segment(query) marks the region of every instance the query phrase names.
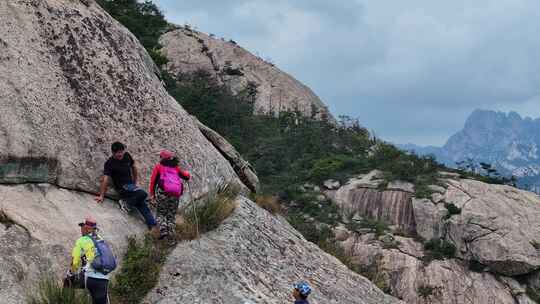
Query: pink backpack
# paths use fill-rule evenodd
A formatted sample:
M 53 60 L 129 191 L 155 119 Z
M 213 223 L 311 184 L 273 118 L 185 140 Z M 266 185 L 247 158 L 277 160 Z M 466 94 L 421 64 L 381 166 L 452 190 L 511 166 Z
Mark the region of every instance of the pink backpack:
M 159 166 L 160 182 L 161 188 L 169 195 L 176 197 L 180 197 L 183 191 L 182 182 L 177 171 L 176 167 L 169 167 L 161 165 Z

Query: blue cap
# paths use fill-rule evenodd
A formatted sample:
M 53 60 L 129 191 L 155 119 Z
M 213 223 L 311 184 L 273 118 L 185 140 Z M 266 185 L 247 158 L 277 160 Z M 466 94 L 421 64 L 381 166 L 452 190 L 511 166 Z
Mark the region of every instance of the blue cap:
M 300 294 L 304 296 L 308 296 L 311 292 L 312 290 L 308 283 L 304 281 L 301 281 L 293 285 L 295 289 L 299 291 Z

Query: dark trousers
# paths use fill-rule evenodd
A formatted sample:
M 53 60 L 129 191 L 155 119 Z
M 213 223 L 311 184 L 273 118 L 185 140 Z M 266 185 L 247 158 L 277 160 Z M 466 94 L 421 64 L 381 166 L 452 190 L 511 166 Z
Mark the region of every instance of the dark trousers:
M 128 204 L 132 207 L 136 208 L 144 218 L 149 229 L 156 225 L 156 221 L 153 215 L 146 202 L 148 195 L 143 189 L 137 189 L 139 190 L 128 192 L 126 191 L 121 193 L 121 198 L 126 200 Z
M 108 304 L 108 285 L 109 281 L 105 279 L 99 279 L 88 277 L 86 280 L 86 286 L 91 296 L 93 304 Z

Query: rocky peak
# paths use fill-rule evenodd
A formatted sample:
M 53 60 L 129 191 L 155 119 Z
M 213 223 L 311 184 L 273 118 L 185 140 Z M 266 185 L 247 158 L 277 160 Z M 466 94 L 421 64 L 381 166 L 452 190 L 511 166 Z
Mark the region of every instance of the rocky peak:
M 509 176 L 514 175 L 519 178 L 517 183 L 522 187 L 532 190 L 537 189 L 540 182 L 540 155 L 538 151 L 540 144 L 540 119 L 523 118 L 516 111 L 508 113 L 484 110 L 475 110 L 467 119 L 463 129 L 451 136 L 443 147 L 420 147 L 412 145 L 401 145 L 403 149 L 416 152 L 422 155 L 432 154 L 436 156 L 437 160 L 455 168 L 456 162 L 471 159 L 478 163 L 482 162 L 491 163 L 500 174 Z
M 163 46 L 162 52 L 170 60 L 165 69 L 174 75 L 202 70 L 209 72 L 221 83 L 225 84 L 235 93 L 239 93 L 249 87 L 256 88 L 255 113 L 277 113 L 281 111 L 291 111 L 298 110 L 308 116 L 312 115 L 314 110 L 318 112 L 317 116 L 332 118 L 327 108 L 315 93 L 309 88 L 271 63 L 266 61 L 261 58 L 250 53 L 232 40 L 226 41 L 189 28 L 185 27 L 166 33 L 161 37 L 160 42 Z

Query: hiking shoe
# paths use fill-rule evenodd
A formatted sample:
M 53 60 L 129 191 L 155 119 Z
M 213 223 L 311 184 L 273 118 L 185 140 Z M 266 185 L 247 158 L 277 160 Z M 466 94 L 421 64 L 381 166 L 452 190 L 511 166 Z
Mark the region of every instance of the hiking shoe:
M 125 213 L 130 213 L 132 209 L 131 208 L 127 202 L 126 200 L 122 199 L 121 198 L 118 202 L 120 210 L 124 212 Z
M 177 241 L 176 238 L 172 237 L 168 237 L 170 238 L 167 238 L 167 244 L 169 247 L 173 247 L 177 245 Z

